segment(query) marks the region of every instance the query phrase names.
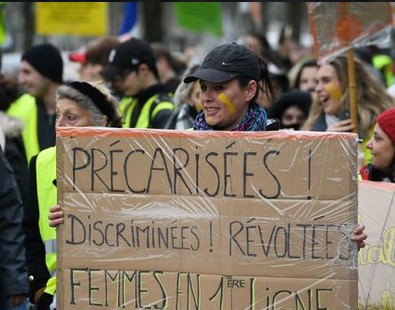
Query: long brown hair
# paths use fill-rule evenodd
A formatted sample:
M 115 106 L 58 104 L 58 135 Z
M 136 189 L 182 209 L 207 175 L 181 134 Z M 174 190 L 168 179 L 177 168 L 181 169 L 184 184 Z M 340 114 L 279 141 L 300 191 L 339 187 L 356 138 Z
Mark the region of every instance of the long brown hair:
M 354 58 L 355 76 L 356 79 L 357 105 L 359 121 L 358 127 L 360 132 L 366 137 L 369 135 L 369 131 L 374 124 L 376 116 L 388 108 L 395 106 L 395 99 L 388 94 L 384 85 L 371 73 L 367 70 L 365 65 L 357 58 Z M 335 70 L 342 88 L 342 96 L 340 101 L 341 109 L 349 108 L 349 82 L 347 60 L 347 56 L 343 55 L 335 58 L 327 64 L 331 65 Z M 322 112 L 322 106 L 318 100 L 313 102 L 308 118 L 303 126 L 302 130 L 310 130 L 317 119 Z

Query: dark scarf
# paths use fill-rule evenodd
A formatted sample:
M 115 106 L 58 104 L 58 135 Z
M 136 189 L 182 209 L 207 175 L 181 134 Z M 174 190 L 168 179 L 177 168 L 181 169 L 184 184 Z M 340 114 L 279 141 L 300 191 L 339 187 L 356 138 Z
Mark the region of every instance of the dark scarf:
M 265 110 L 257 103 L 251 103 L 249 106 L 248 111 L 240 123 L 237 127 L 230 131 L 264 131 L 266 128 L 267 115 Z M 195 119 L 193 129 L 196 130 L 201 130 L 205 131 L 210 130 L 216 130 L 206 123 L 204 113 L 199 113 Z

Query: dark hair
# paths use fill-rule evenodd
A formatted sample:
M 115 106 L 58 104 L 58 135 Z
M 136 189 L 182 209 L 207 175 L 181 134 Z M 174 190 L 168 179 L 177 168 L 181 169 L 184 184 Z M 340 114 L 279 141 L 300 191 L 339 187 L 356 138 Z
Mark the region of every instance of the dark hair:
M 273 118 L 278 118 L 281 122 L 281 118 L 284 113 L 289 107 L 296 106 L 303 112 L 305 119 L 307 119 L 309 112 L 310 107 L 312 100 L 312 98 L 308 92 L 303 91 L 294 88 L 289 90 L 281 95 L 273 104 L 267 111 L 268 117 Z
M 11 104 L 18 98 L 19 94 L 18 84 L 16 80 L 14 78 L 6 76 L 0 75 L 0 111 L 7 111 Z
M 265 58 L 253 52 L 255 55 L 257 59 L 259 66 L 260 76 L 260 80 L 256 82 L 263 82 L 263 85 L 258 84 L 257 90 L 254 96 L 251 100 L 250 102 L 255 102 L 259 95 L 259 91 L 266 93 L 269 99 L 269 100 L 273 100 L 275 97 L 275 91 L 272 83 L 271 80 L 268 68 L 268 64 Z M 239 81 L 239 85 L 242 87 L 247 87 L 248 84 L 251 79 L 250 78 L 240 77 L 235 78 Z
M 109 37 L 104 37 L 96 41 L 92 42 L 87 46 L 86 53 L 86 62 L 93 64 L 99 64 L 105 66 L 108 62 L 108 58 L 111 51 L 114 48 L 120 43 L 119 39 L 116 37 L 107 36 Z
M 318 68 L 318 65 L 316 61 L 314 60 L 309 60 L 302 64 L 302 65 L 299 69 L 296 76 L 293 87 L 296 88 L 300 88 L 301 76 L 304 69 L 309 67 L 313 67 Z
M 186 67 L 186 64 L 181 62 L 178 58 L 177 60 L 172 53 L 167 47 L 162 44 L 158 42 L 150 43 L 153 50 L 156 60 L 163 58 L 167 61 L 172 69 L 178 74 L 184 71 Z

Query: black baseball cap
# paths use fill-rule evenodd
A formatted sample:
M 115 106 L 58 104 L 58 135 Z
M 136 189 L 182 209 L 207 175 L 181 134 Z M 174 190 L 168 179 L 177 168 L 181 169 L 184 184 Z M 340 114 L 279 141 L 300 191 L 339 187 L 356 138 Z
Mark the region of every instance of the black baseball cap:
M 186 83 L 190 83 L 199 79 L 213 83 L 220 83 L 228 81 L 240 76 L 254 80 L 260 80 L 260 71 L 257 59 L 254 53 L 244 45 L 233 43 L 226 43 L 228 44 L 223 44 L 216 47 L 209 52 L 204 59 L 198 71 L 186 77 L 183 81 Z
M 144 63 L 148 65 L 151 70 L 156 70 L 156 62 L 153 51 L 149 43 L 139 39 L 135 38 L 131 38 L 112 49 L 109 55 L 109 62 L 103 69 L 100 73 L 105 79 L 111 81 L 115 79 L 115 77 L 122 75 L 126 70 L 132 70 L 137 68 L 140 64 Z

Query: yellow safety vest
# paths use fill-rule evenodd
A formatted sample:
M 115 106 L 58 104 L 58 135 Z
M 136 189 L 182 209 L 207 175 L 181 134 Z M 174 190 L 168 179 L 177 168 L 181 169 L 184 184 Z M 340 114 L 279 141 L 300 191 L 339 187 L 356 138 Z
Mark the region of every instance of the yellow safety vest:
M 28 94 L 24 94 L 11 104 L 10 108 L 7 110 L 6 114 L 20 119 L 24 122 L 24 128 L 22 132 L 22 137 L 26 155 L 27 161 L 29 163 L 32 156 L 38 154 L 40 150 L 38 136 L 37 116 L 38 112 L 36 103 L 36 99 L 32 96 Z
M 394 76 L 392 70 L 393 63 L 392 58 L 388 55 L 383 54 L 379 54 L 374 56 L 373 55 L 372 61 L 375 68 L 383 72 L 386 86 L 387 87 L 393 84 L 394 82 Z
M 370 151 L 367 147 L 367 144 L 370 139 L 373 135 L 375 123 L 373 123 L 369 130 L 369 133 L 367 137 L 365 137 L 362 143 L 361 147 L 361 151 L 364 155 L 364 162 L 366 166 L 371 161 L 372 155 Z
M 55 275 L 57 266 L 56 247 L 56 229 L 49 226 L 49 218 L 48 220 L 49 209 L 57 203 L 57 187 L 52 183 L 56 178 L 56 147 L 50 147 L 40 152 L 37 157 L 36 166 L 36 173 L 37 191 L 39 214 L 39 227 L 42 240 L 45 246 L 46 256 L 46 264 L 51 276 L 47 283 L 45 291 L 46 292 L 52 295 L 56 292 L 56 279 Z
M 151 120 L 154 119 L 158 112 L 162 110 L 168 109 L 173 110 L 175 105 L 169 101 L 159 101 L 155 107 L 150 116 L 150 112 L 152 105 L 160 98 L 158 93 L 147 100 L 143 107 L 137 120 L 137 122 L 134 128 L 151 128 Z M 133 111 L 138 103 L 137 98 L 128 97 L 124 97 L 120 102 L 118 107 L 123 118 L 122 128 L 131 128 L 131 119 Z

